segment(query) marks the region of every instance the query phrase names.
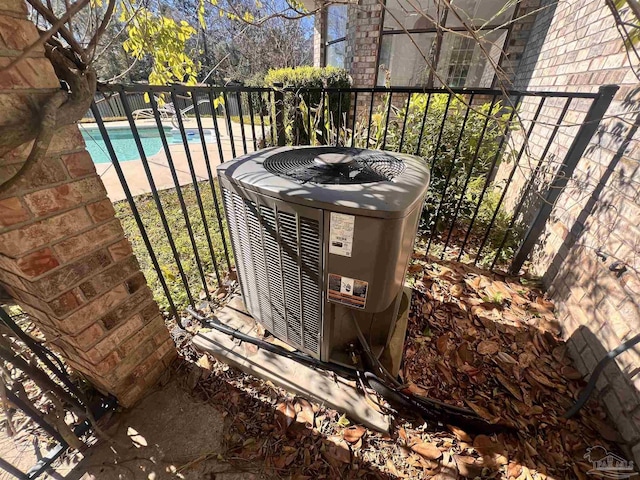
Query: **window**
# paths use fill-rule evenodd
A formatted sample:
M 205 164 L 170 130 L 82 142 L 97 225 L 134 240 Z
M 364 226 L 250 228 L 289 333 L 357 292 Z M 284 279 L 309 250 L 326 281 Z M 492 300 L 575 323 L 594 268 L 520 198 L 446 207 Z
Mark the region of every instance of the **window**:
M 346 65 L 346 55 L 347 15 L 347 5 L 329 5 L 327 12 L 327 31 L 326 36 L 327 40 L 326 47 L 326 65 L 344 68 Z
M 429 78 L 429 70 L 424 57 L 428 57 L 430 48 L 436 40 L 436 33 L 419 33 L 408 35 L 383 35 L 378 67 L 378 86 L 385 86 L 387 82 L 387 75 L 389 75 L 389 82 L 394 86 L 427 86 Z
M 495 76 L 493 65 L 499 63 L 502 51 L 508 32 L 507 28 L 498 28 L 510 20 L 514 12 L 516 0 L 455 0 L 451 2 L 451 9 L 444 8 L 443 3 L 435 0 L 387 0 L 384 19 L 378 75 L 378 85 L 383 87 L 387 82 L 392 86 L 440 86 L 444 82 L 453 87 L 491 87 Z M 477 28 L 481 40 L 480 45 L 467 34 L 462 21 Z M 437 32 L 435 21 L 447 27 L 445 31 Z M 436 71 L 432 72 L 429 65 L 436 65 Z
M 450 59 L 446 66 L 447 70 L 446 81 L 452 87 L 463 87 L 471 66 L 474 50 L 474 42 L 472 38 L 459 36 L 454 38 L 451 44 Z

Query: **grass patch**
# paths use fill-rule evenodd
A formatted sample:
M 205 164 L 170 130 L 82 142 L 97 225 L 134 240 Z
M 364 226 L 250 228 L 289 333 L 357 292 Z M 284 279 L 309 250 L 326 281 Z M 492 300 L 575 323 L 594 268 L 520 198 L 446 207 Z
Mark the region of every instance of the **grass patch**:
M 260 122 L 263 121 L 265 126 L 270 125 L 268 115 L 261 118 L 259 115 L 254 115 L 254 125 L 259 127 L 262 123 Z M 242 119 L 245 125 L 251 125 L 251 115 L 243 115 Z M 240 116 L 236 115 L 230 117 L 231 121 L 235 123 L 240 123 Z
M 229 269 L 225 257 L 223 239 L 217 218 L 213 195 L 209 182 L 205 181 L 198 184 L 213 249 L 213 257 L 207 241 L 205 224 L 199 210 L 194 185 L 188 185 L 181 188 L 196 246 L 206 278 L 206 282 L 210 291 L 215 290 L 217 283 L 212 258 L 215 258 L 222 276 Z M 134 200 L 172 297 L 178 310 L 187 306 L 189 301 L 186 290 L 183 286 L 177 263 L 174 257 L 155 202 L 151 194 L 135 196 Z M 185 274 L 186 280 L 196 302 L 204 292 L 204 287 L 200 277 L 192 243 L 189 237 L 184 215 L 175 189 L 162 190 L 158 195 Z M 121 221 L 125 234 L 131 243 L 142 270 L 153 292 L 154 297 L 162 309 L 168 310 L 169 305 L 127 200 L 114 203 L 116 215 Z M 217 181 L 214 182 L 225 239 L 229 239 Z M 229 246 L 229 255 L 233 263 L 232 253 Z

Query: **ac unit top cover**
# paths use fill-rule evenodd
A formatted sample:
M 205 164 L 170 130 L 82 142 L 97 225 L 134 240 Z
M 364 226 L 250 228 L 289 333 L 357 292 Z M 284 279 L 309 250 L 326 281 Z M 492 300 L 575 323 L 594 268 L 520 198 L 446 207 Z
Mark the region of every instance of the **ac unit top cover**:
M 245 155 L 217 167 L 218 176 L 239 187 L 292 203 L 344 213 L 383 218 L 400 218 L 406 216 L 424 198 L 429 182 L 429 171 L 426 162 L 419 157 L 391 152 L 341 147 L 285 147 L 269 148 Z

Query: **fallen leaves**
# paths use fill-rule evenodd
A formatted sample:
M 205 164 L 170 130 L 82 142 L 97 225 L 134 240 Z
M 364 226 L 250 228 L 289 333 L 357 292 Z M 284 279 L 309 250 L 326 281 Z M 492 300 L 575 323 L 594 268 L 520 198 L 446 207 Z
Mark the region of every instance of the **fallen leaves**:
M 419 454 L 425 458 L 429 460 L 436 460 L 442 457 L 442 453 L 435 443 L 427 442 L 420 442 L 414 444 L 410 446 L 411 450 Z
M 606 443 L 617 435 L 606 425 L 606 417 L 602 408 L 594 403 L 577 419 L 567 422 L 561 416 L 571 405 L 583 386 L 580 373 L 572 366 L 564 344 L 558 336 L 558 323 L 554 315 L 555 307 L 534 284 L 517 278 L 488 273 L 476 268 L 450 262 L 424 263 L 418 287 L 413 293 L 402 377 L 410 391 L 435 398 L 446 403 L 467 407 L 489 422 L 509 425 L 516 428 L 518 434 L 493 437 L 483 435 L 473 436 L 458 427 L 448 426 L 450 447 L 445 447 L 444 435 L 439 433 L 431 440 L 417 443 L 431 456 L 443 453 L 439 460 L 441 470 L 434 479 L 451 474 L 474 477 L 539 479 L 553 473 L 560 478 L 573 477 L 573 463 L 582 461 L 581 455 L 588 446 Z M 423 331 L 430 331 L 431 340 L 423 338 Z
M 276 407 L 275 417 L 275 421 L 281 431 L 285 431 L 292 424 L 296 417 L 296 413 L 295 408 L 292 402 L 287 401 L 280 404 Z
M 408 391 L 455 405 L 468 407 L 489 422 L 514 426 L 517 433 L 477 435 L 459 426 L 448 425 L 444 428 L 396 417 L 397 428 L 387 436 L 351 423 L 346 416 L 299 397 L 293 397 L 273 385 L 243 374 L 208 359 L 199 364 L 205 371 L 210 360 L 214 374 L 199 382 L 211 385 L 210 394 L 228 414 L 227 444 L 237 461 L 255 461 L 263 464 L 268 475 L 296 479 L 395 477 L 413 479 L 450 480 L 477 477 L 490 479 L 529 480 L 588 478 L 583 456 L 588 446 L 603 445 L 608 451 L 617 451 L 609 441 L 617 438 L 601 407 L 593 400 L 578 417 L 568 420 L 561 418 L 584 386 L 580 373 L 572 366 L 565 347 L 553 327 L 554 307 L 533 284 L 514 277 L 501 276 L 458 264 L 420 263 L 410 269 L 420 278 L 419 289 L 413 292 L 403 364 L 402 379 Z M 191 361 L 198 362 L 202 355 L 195 355 Z
M 315 413 L 311 404 L 308 400 L 302 398 L 298 398 L 296 401 L 295 408 L 297 413 L 296 416 L 296 421 L 307 425 L 313 427 L 314 425 L 314 417 Z
M 344 429 L 343 434 L 344 440 L 352 444 L 357 443 L 362 437 L 366 432 L 365 427 L 356 425 Z
M 478 344 L 477 348 L 477 352 L 482 355 L 493 355 L 498 353 L 500 347 L 498 343 L 490 340 L 483 340 Z

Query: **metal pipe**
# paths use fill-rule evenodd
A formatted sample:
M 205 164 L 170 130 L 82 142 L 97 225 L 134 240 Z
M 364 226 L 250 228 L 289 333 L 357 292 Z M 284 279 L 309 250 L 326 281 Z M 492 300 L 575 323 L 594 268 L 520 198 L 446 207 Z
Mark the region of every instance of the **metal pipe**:
M 412 94 L 410 92 L 407 97 L 407 101 L 405 109 L 405 113 L 403 125 L 401 135 L 400 143 L 398 149 L 398 153 L 402 153 L 404 143 L 405 135 L 407 124 L 407 122 L 410 110 L 410 103 Z
M 381 146 L 381 150 L 385 150 L 388 131 L 388 127 L 391 114 L 392 102 L 392 92 L 389 92 L 388 97 L 388 104 L 386 114 L 385 125 L 384 130 L 383 141 Z
M 452 424 L 461 424 L 476 431 L 493 432 L 506 429 L 501 425 L 491 425 L 470 410 L 450 405 L 428 398 L 406 393 L 386 384 L 383 380 L 371 373 L 358 369 L 350 369 L 337 364 L 324 362 L 296 351 L 290 351 L 265 341 L 250 336 L 225 325 L 218 321 L 214 321 L 200 315 L 191 308 L 187 308 L 187 313 L 207 326 L 239 340 L 255 345 L 267 351 L 293 360 L 310 367 L 330 371 L 352 379 L 357 379 L 360 375 L 367 379 L 367 383 L 382 397 L 394 404 L 400 403 L 405 407 L 426 417 Z M 197 336 L 209 342 L 214 342 L 207 337 L 198 333 Z M 361 340 L 363 348 L 369 348 L 366 340 Z
M 238 106 L 238 108 L 240 123 L 241 136 L 243 149 L 243 153 L 246 154 L 248 153 L 247 146 L 243 112 L 242 105 L 242 96 L 240 91 L 236 91 L 236 99 Z

